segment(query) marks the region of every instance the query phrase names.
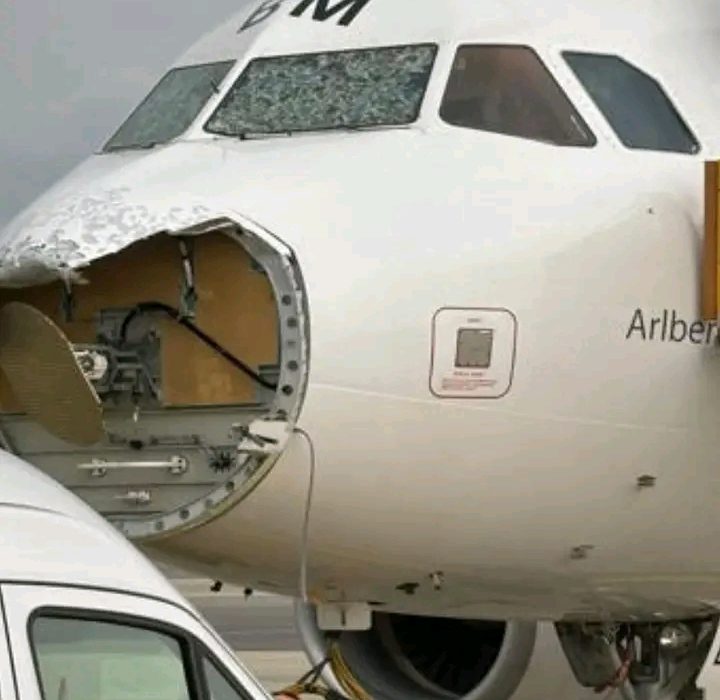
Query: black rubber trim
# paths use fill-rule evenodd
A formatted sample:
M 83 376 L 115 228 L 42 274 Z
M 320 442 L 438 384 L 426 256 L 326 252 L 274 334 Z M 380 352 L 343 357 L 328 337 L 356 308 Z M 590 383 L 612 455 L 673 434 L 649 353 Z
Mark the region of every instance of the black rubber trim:
M 170 605 L 188 614 L 199 623 L 203 626 L 207 628 L 207 624 L 190 606 L 186 606 L 170 599 L 151 594 L 134 591 L 134 590 L 86 584 L 78 584 L 59 581 L 45 581 L 14 579 L 1 579 L 0 586 L 6 585 L 30 587 L 64 588 L 74 590 L 86 590 L 96 592 L 104 592 L 123 595 L 131 597 L 141 598 Z

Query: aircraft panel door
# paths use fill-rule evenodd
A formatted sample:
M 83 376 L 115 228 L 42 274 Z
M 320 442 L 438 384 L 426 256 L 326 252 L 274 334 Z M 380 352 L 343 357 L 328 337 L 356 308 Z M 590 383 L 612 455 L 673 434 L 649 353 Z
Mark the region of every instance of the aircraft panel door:
M 240 665 L 230 651 L 211 629 L 185 609 L 157 600 L 122 593 L 52 586 L 10 585 L 4 587 L 10 643 L 12 647 L 17 675 L 18 693 L 24 700 L 73 700 L 89 696 L 96 700 L 143 700 L 149 696 L 156 700 L 197 700 L 213 693 L 212 681 L 201 660 L 209 657 L 230 685 L 237 688 L 238 700 L 264 700 L 268 697 L 259 685 Z

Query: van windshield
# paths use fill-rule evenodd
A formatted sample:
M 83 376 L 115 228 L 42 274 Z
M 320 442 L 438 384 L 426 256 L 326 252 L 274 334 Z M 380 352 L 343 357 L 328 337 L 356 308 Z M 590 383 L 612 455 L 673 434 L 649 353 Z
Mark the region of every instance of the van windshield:
M 404 46 L 254 59 L 232 87 L 204 128 L 211 133 L 237 137 L 334 129 L 408 125 L 418 118 L 437 51 L 436 45 Z

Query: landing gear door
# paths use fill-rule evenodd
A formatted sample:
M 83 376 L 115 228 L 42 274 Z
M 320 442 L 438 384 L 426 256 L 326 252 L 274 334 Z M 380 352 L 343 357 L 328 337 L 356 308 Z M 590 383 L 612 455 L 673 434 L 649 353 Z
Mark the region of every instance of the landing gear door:
M 184 700 L 212 696 L 216 672 L 235 690 L 239 700 L 267 700 L 268 696 L 213 632 L 188 610 L 154 599 L 114 592 L 50 586 L 10 585 L 3 587 L 8 631 L 17 681 L 17 695 L 25 700 L 71 700 L 78 697 L 92 697 L 96 700 L 113 700 L 120 696 L 126 700 Z M 0 667 L 9 656 L 0 650 Z

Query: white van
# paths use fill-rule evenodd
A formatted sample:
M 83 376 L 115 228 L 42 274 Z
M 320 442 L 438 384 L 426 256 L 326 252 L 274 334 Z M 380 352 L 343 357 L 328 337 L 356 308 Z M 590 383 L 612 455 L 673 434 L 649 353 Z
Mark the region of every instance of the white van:
M 132 545 L 97 514 L 47 476 L 7 453 L 0 452 L 0 697 L 5 700 L 266 700 L 269 696 L 235 658 L 232 652 L 194 609 Z

